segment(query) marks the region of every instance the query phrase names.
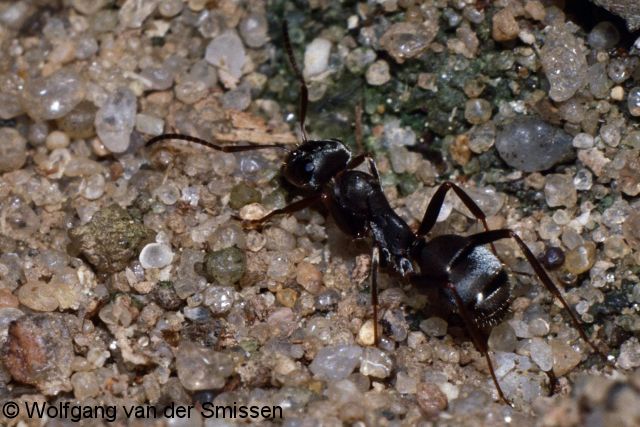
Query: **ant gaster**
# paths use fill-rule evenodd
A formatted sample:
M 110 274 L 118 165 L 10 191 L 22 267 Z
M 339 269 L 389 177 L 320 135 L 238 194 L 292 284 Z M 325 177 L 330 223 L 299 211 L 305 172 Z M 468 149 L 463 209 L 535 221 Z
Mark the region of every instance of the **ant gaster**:
M 379 267 L 394 271 L 419 288 L 436 287 L 451 311 L 461 317 L 476 347 L 486 359 L 490 373 L 500 398 L 509 404 L 498 382 L 488 351 L 486 328 L 497 324 L 508 310 L 511 300 L 508 276 L 496 254 L 493 242 L 510 238 L 514 239 L 541 282 L 563 305 L 580 335 L 595 351 L 600 352 L 586 335 L 581 324 L 543 267 L 519 236 L 509 229 L 489 230 L 484 213 L 474 201 L 459 187 L 450 181 L 442 183 L 430 201 L 418 230 L 414 232 L 404 220 L 392 210 L 383 192 L 374 160 L 367 153 L 356 156 L 338 139 L 308 140 L 305 129 L 305 120 L 308 101 L 307 86 L 295 60 L 285 21 L 283 28 L 284 45 L 292 68 L 300 86 L 299 115 L 302 143 L 288 153 L 282 167 L 282 176 L 307 196 L 256 220 L 244 221 L 245 228 L 257 228 L 276 215 L 292 213 L 322 201 L 342 232 L 356 238 L 370 237 L 372 241 L 371 265 L 370 270 L 375 342 L 379 339 L 377 320 L 378 316 L 377 276 Z M 429 240 L 425 238 L 435 224 L 448 190 L 453 190 L 473 215 L 481 221 L 486 231 L 468 236 L 450 234 L 437 236 Z M 271 148 L 287 148 L 282 144 L 225 146 L 187 135 L 168 133 L 149 139 L 147 146 L 168 139 L 191 141 L 224 152 L 235 152 Z M 354 170 L 366 160 L 368 164 L 368 172 Z

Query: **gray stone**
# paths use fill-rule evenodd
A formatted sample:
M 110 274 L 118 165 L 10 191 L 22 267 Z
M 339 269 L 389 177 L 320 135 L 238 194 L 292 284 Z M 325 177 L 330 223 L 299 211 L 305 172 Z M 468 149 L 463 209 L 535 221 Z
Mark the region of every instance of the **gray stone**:
M 524 116 L 516 119 L 505 126 L 497 135 L 495 144 L 500 156 L 509 166 L 525 172 L 530 172 L 547 170 L 557 164 L 569 161 L 575 158 L 575 154 L 572 144 L 572 137 L 563 130 L 555 127 L 534 116 Z

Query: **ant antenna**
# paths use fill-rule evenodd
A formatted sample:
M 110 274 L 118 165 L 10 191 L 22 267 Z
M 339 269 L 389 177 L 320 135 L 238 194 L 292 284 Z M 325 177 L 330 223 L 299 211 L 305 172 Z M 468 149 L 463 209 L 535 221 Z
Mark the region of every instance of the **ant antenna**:
M 299 106 L 299 113 L 300 125 L 303 142 L 307 142 L 307 137 L 305 127 L 305 123 L 308 100 L 308 89 L 302 74 L 295 60 L 288 30 L 288 24 L 286 20 L 284 20 L 282 29 L 285 49 L 287 53 L 290 63 L 295 75 L 299 81 L 300 85 Z
M 258 144 L 236 145 L 219 145 L 197 137 L 175 133 L 166 133 L 154 137 L 147 141 L 146 145 L 147 147 L 162 141 L 171 139 L 187 141 L 208 147 L 221 152 L 229 152 L 229 153 L 264 149 L 277 148 L 287 149 L 287 146 L 283 144 Z

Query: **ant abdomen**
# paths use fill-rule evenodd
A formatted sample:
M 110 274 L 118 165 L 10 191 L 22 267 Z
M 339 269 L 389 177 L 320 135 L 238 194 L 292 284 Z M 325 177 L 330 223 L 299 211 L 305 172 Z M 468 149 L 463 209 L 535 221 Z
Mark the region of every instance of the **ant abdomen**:
M 498 258 L 486 246 L 472 246 L 466 236 L 452 235 L 441 235 L 418 245 L 416 259 L 421 271 L 425 273 L 434 280 L 442 284 L 439 288 L 451 311 L 459 313 L 455 297 L 450 289 L 443 284 L 448 283 L 452 284 L 473 322 L 480 328 L 493 326 L 502 320 L 508 311 L 511 300 L 511 288 L 508 282 L 508 276 Z

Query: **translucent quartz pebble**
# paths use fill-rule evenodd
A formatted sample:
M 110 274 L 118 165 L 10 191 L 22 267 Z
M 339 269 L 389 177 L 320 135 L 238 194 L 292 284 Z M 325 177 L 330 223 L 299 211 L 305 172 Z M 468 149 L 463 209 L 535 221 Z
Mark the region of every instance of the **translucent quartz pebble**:
M 563 130 L 549 124 L 537 117 L 525 116 L 516 119 L 504 127 L 497 135 L 495 144 L 501 158 L 510 166 L 526 172 L 542 171 L 550 168 L 556 164 L 574 159 L 575 154 L 572 145 L 572 137 Z
M 218 315 L 226 313 L 232 308 L 234 301 L 234 296 L 235 292 L 233 287 L 217 286 L 209 286 L 204 293 L 204 304 L 208 306 L 213 314 Z
M 27 158 L 26 145 L 26 140 L 15 128 L 3 127 L 0 130 L 0 173 L 16 170 L 23 166 Z
M 148 89 L 155 90 L 165 90 L 173 86 L 174 77 L 170 70 L 166 67 L 158 66 L 149 66 L 142 69 L 140 75 L 144 78 L 145 84 Z
M 7 120 L 18 116 L 23 113 L 23 108 L 20 102 L 20 98 L 11 93 L 4 92 L 0 92 L 0 119 Z
M 246 61 L 246 53 L 242 41 L 236 32 L 232 30 L 227 30 L 212 40 L 207 47 L 205 55 L 206 61 L 218 68 L 219 76 L 226 87 L 235 87 L 239 79 L 242 75 L 242 69 Z
M 147 17 L 153 13 L 160 0 L 127 0 L 120 9 L 118 14 L 121 25 L 122 25 L 128 28 L 139 28 Z
M 351 345 L 338 345 L 340 346 L 326 347 L 319 350 L 309 368 L 315 375 L 321 379 L 334 381 L 343 379 L 350 375 L 355 368 L 359 365 L 362 354 L 362 347 Z
M 585 49 L 580 41 L 570 32 L 567 23 L 563 26 L 555 26 L 550 28 L 545 39 L 545 43 L 540 52 L 541 56 L 541 60 L 545 73 L 551 85 L 549 95 L 554 101 L 558 102 L 568 100 L 584 85 L 586 76 L 587 66 Z
M 126 151 L 130 143 L 130 137 L 134 127 L 136 119 L 136 96 L 131 90 L 125 87 L 121 87 L 109 96 L 107 100 L 101 108 L 97 112 L 95 120 L 95 127 L 98 135 L 107 149 L 115 153 L 120 153 Z
M 637 338 L 633 337 L 623 343 L 620 349 L 620 354 L 618 357 L 616 364 L 623 369 L 630 369 L 637 368 L 640 364 L 640 344 Z
M 226 380 L 233 372 L 234 365 L 232 357 L 225 353 L 214 351 L 213 349 L 202 347 L 185 339 L 180 345 L 177 351 L 176 358 L 176 370 L 181 383 L 187 390 L 200 390 L 221 389 L 225 384 Z
M 640 116 L 640 87 L 634 87 L 629 92 L 627 101 L 628 105 L 629 112 L 632 116 L 636 116 L 636 117 Z
M 393 367 L 393 362 L 390 356 L 385 352 L 379 349 L 372 347 L 366 347 L 363 352 L 360 369 L 360 372 L 364 375 L 379 378 L 385 378 L 389 376 Z
M 412 23 L 404 22 L 392 24 L 380 39 L 380 46 L 388 52 L 398 63 L 402 63 L 407 59 L 416 57 L 426 50 L 438 32 L 439 27 L 437 18 L 425 21 L 421 26 Z
M 247 46 L 254 48 L 258 48 L 264 45 L 268 40 L 268 23 L 265 14 L 251 13 L 240 22 L 239 28 L 240 34 Z
M 67 69 L 62 69 L 46 77 L 41 77 L 27 80 L 22 96 L 22 105 L 26 112 L 36 121 L 56 119 L 64 116 L 70 112 L 74 107 L 84 99 L 85 93 L 85 85 L 83 80 L 75 71 Z
M 546 341 L 541 338 L 533 338 L 530 345 L 531 359 L 544 371 L 550 371 L 553 366 L 553 356 L 551 347 Z
M 573 178 L 569 175 L 561 174 L 551 174 L 547 176 L 544 189 L 545 197 L 548 206 L 553 207 L 565 206 L 570 207 L 574 206 L 577 202 L 577 193 L 573 182 Z
M 98 382 L 97 376 L 92 372 L 77 372 L 72 375 L 71 380 L 75 398 L 80 400 L 97 396 L 100 392 L 100 385 Z
M 154 268 L 162 268 L 170 264 L 174 255 L 169 245 L 162 243 L 150 243 L 145 246 L 140 253 L 139 260 L 143 268 L 147 269 Z

